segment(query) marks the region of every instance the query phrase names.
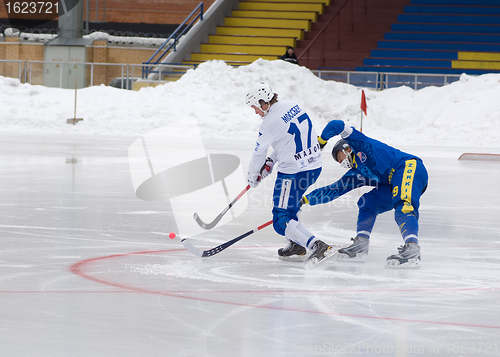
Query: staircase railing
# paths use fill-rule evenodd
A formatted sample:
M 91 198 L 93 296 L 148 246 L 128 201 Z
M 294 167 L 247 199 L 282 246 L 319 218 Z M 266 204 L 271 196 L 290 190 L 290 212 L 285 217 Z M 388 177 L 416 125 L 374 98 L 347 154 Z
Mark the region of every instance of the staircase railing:
M 319 58 L 321 62 L 320 61 L 319 67 L 324 66 L 325 50 L 326 45 L 325 42 L 326 35 L 326 31 L 337 17 L 337 26 L 336 49 L 339 50 L 340 48 L 341 22 L 341 12 L 347 5 L 350 1 L 350 13 L 348 26 L 351 33 L 354 31 L 354 0 L 346 0 L 340 7 L 332 17 L 327 21 L 316 35 L 305 48 L 297 57 L 300 61 L 305 55 L 306 62 L 306 66 L 309 66 L 310 55 L 311 47 L 316 44 L 316 43 L 321 36 L 321 42 Z M 363 0 L 364 14 L 366 14 L 366 0 Z
M 201 2 L 191 13 L 178 27 L 170 36 L 151 57 L 147 62 L 143 62 L 144 65 L 142 71 L 142 79 L 147 78 L 148 75 L 152 73 L 159 73 L 153 69 L 152 65 L 156 65 L 160 63 L 164 58 L 170 50 L 176 51 L 176 47 L 179 40 L 193 25 L 198 19 L 203 20 L 203 2 Z M 186 25 L 189 20 L 198 11 L 200 12 Z M 155 60 L 155 58 L 161 51 L 161 53 Z

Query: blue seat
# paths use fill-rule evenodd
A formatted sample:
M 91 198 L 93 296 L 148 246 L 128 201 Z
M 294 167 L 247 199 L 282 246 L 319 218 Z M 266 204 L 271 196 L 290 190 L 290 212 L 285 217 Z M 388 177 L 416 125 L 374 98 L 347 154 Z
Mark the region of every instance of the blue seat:
M 427 32 L 450 33 L 464 33 L 487 34 L 499 34 L 500 29 L 498 25 L 474 25 L 452 24 L 439 24 L 405 23 L 397 23 L 391 25 L 391 30 L 395 32 Z
M 451 42 L 476 43 L 485 43 L 496 44 L 500 43 L 500 34 L 489 34 L 485 35 L 479 34 L 457 34 L 435 33 L 428 33 L 406 32 L 391 32 L 385 34 L 384 38 L 388 40 L 424 41 Z
M 411 3 L 413 5 L 445 5 L 462 6 L 466 5 L 475 6 L 498 6 L 498 0 L 412 0 Z
M 435 23 L 458 24 L 500 24 L 500 17 L 496 16 L 480 15 L 459 15 L 437 14 L 403 14 L 398 16 L 398 22 L 423 23 Z
M 372 72 L 376 71 L 380 72 L 399 73 L 415 73 L 438 74 L 452 74 L 459 75 L 463 73 L 466 73 L 470 75 L 480 75 L 485 73 L 485 71 L 468 69 L 467 70 L 461 69 L 446 68 L 414 67 L 406 67 L 384 66 L 358 66 L 355 71 L 367 71 Z M 489 70 L 488 73 L 500 73 L 500 71 Z
M 459 6 L 415 6 L 411 5 L 404 8 L 404 12 L 408 14 L 454 14 L 477 15 L 500 15 L 500 8 L 490 7 Z M 498 1 L 496 5 L 498 6 Z
M 377 47 L 380 49 L 397 49 L 428 50 L 455 51 L 486 52 L 500 52 L 500 44 L 469 43 L 449 42 L 433 42 L 413 41 L 411 42 L 399 40 L 378 41 Z
M 391 50 L 385 49 L 377 49 L 370 52 L 371 58 L 403 58 L 426 59 L 438 59 L 453 60 L 457 60 L 458 58 L 457 52 L 453 51 L 433 51 L 425 50 L 427 51 L 405 50 L 401 50 L 397 49 Z
M 363 60 L 363 64 L 369 66 L 380 66 L 403 67 L 426 67 L 433 68 L 437 67 L 444 68 L 451 68 L 451 60 L 446 61 L 444 60 L 436 60 L 426 59 L 428 60 L 420 59 L 396 59 L 374 58 L 368 58 Z
M 412 0 L 410 5 L 404 8 L 404 14 L 398 15 L 398 21 L 391 26 L 391 31 L 384 34 L 384 40 L 377 43 L 377 49 L 371 51 L 369 58 L 364 59 L 363 65 L 356 69 L 364 71 L 424 73 L 460 74 L 464 72 L 471 74 L 480 74 L 498 71 L 475 69 L 466 69 L 452 68 L 452 61 L 458 60 L 458 52 L 500 52 L 500 0 Z

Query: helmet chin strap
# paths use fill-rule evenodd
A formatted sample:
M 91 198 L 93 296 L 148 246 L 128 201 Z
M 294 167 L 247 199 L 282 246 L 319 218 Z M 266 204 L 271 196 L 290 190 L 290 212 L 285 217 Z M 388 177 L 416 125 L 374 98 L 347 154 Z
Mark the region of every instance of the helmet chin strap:
M 267 110 L 263 110 L 261 105 L 260 108 L 264 114 L 264 117 L 267 116 L 268 113 L 270 109 L 271 105 L 268 103 L 264 103 L 268 105 Z

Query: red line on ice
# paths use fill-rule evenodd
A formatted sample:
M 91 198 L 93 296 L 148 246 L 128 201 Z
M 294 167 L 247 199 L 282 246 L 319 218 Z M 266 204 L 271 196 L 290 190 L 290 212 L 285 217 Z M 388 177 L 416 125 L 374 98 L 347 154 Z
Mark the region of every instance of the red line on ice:
M 184 249 L 171 249 L 169 250 L 149 251 L 141 252 L 118 254 L 87 259 L 73 264 L 70 268 L 71 272 L 81 277 L 98 283 L 123 289 L 129 292 L 136 292 L 168 296 L 191 300 L 225 304 L 230 305 L 275 310 L 316 314 L 335 316 L 372 319 L 404 322 L 434 324 L 443 325 L 467 327 L 474 327 L 500 329 L 500 326 L 472 324 L 451 322 L 408 319 L 393 317 L 370 316 L 316 311 L 312 310 L 267 306 L 254 304 L 233 302 L 182 295 L 178 294 L 193 293 L 193 294 L 204 293 L 283 293 L 288 291 L 202 291 L 174 291 L 170 292 L 149 290 L 108 281 L 94 277 L 85 273 L 84 269 L 87 264 L 108 259 L 125 257 L 134 255 L 149 254 L 172 252 L 186 250 Z M 372 293 L 377 292 L 405 292 L 409 291 L 413 292 L 424 291 L 428 292 L 457 291 L 462 291 L 499 290 L 500 288 L 471 288 L 429 289 L 382 289 L 378 290 L 374 289 L 328 290 L 291 290 L 288 292 L 299 293 L 315 293 L 368 292 Z

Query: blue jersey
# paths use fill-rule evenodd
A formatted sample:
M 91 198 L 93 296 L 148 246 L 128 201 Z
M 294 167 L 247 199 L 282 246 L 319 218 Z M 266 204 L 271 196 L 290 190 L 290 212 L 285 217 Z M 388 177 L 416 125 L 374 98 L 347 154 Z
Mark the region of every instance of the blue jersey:
M 343 121 L 339 120 L 334 120 L 329 122 L 322 132 L 321 137 L 325 141 L 339 134 L 349 145 L 354 152 L 353 167 L 339 180 L 331 185 L 317 189 L 306 195 L 310 205 L 320 204 L 329 202 L 350 191 L 356 188 L 364 186 L 368 186 L 391 185 L 391 180 L 395 171 L 402 166 L 404 168 L 406 160 L 415 159 L 420 160 L 418 157 L 401 151 L 379 141 L 370 138 L 366 136 L 352 127 L 347 127 Z

